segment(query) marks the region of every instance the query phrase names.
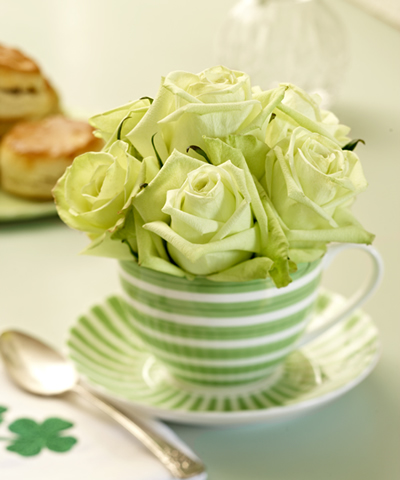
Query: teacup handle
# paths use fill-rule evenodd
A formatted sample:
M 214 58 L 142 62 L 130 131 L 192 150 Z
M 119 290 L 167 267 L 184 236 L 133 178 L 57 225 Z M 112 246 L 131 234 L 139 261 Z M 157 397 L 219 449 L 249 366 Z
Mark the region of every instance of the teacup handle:
M 323 260 L 322 269 L 325 270 L 336 256 L 343 251 L 349 249 L 357 249 L 365 251 L 371 258 L 373 266 L 373 270 L 371 275 L 361 287 L 343 305 L 333 316 L 327 318 L 323 324 L 316 328 L 306 332 L 300 339 L 296 347 L 303 347 L 334 326 L 346 318 L 355 310 L 365 303 L 368 298 L 375 292 L 382 278 L 383 272 L 383 262 L 382 258 L 378 252 L 374 247 L 361 244 L 339 244 L 330 247 Z

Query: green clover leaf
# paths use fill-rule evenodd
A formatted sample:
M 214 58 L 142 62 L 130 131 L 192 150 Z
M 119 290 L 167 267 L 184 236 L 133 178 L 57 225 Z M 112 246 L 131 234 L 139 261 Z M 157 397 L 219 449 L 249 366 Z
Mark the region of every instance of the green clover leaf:
M 38 441 L 35 437 L 23 436 L 14 441 L 11 445 L 7 446 L 7 450 L 14 452 L 26 457 L 38 455 L 41 451 L 44 446 L 41 441 Z
M 0 406 L 0 423 L 4 422 L 3 421 L 3 419 L 2 414 L 8 410 L 6 407 Z
M 23 456 L 33 456 L 39 454 L 43 448 L 47 448 L 52 451 L 57 452 L 65 452 L 70 450 L 77 441 L 76 438 L 68 436 L 61 436 L 60 432 L 74 426 L 70 422 L 57 418 L 50 418 L 46 420 L 41 424 L 27 418 L 23 418 L 15 421 L 9 426 L 9 430 L 19 435 L 7 448 L 8 450 L 19 454 Z
M 9 430 L 22 436 L 27 436 L 32 435 L 36 436 L 39 432 L 40 427 L 35 421 L 27 418 L 23 418 L 13 422 L 9 427 Z

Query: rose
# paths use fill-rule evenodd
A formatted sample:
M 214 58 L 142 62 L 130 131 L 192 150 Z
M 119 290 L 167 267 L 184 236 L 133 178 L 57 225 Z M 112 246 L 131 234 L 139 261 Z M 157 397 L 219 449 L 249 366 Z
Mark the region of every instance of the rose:
M 141 184 L 151 181 L 158 171 L 158 165 L 155 158 L 149 157 L 141 162 L 128 153 L 128 144 L 122 141 L 115 141 L 107 152 L 90 152 L 78 156 L 57 183 L 53 191 L 58 213 L 61 219 L 72 228 L 86 232 L 95 243 L 90 247 L 97 247 L 103 242 L 109 239 L 125 221 L 125 217 L 131 200 L 140 189 Z M 119 257 L 122 251 L 120 242 L 107 242 L 111 248 L 109 255 Z M 103 247 L 103 255 L 107 254 Z M 116 249 L 113 255 L 112 249 Z
M 332 112 L 325 110 L 321 110 L 319 106 L 320 98 L 316 95 L 312 96 L 308 94 L 303 90 L 293 85 L 287 84 L 287 89 L 281 103 L 275 108 L 273 117 L 266 128 L 265 141 L 271 149 L 282 140 L 290 136 L 295 128 L 302 126 L 313 132 L 319 133 L 329 138 L 342 147 L 348 143 L 350 139 L 347 135 L 351 129 L 347 126 L 340 124 L 338 119 Z
M 105 148 L 106 149 L 117 140 L 123 140 L 128 143 L 129 143 L 126 137 L 126 133 L 130 132 L 140 121 L 148 110 L 152 102 L 152 100 L 148 98 L 143 98 L 128 104 L 92 117 L 89 122 L 95 129 L 96 127 L 95 135 L 103 139 L 107 144 Z
M 252 88 L 248 75 L 221 67 L 214 67 L 196 75 L 184 72 L 173 72 L 165 78 L 154 101 L 146 97 L 93 118 L 90 123 L 97 128 L 96 135 L 108 141 L 103 152 L 79 157 L 60 181 L 55 190 L 58 211 L 65 222 L 74 228 L 87 232 L 92 240 L 89 249 L 91 253 L 121 258 L 137 257 L 140 265 L 175 275 L 192 277 L 198 275 L 222 281 L 241 281 L 271 276 L 278 287 L 287 285 L 291 281 L 289 272 L 294 262 L 307 262 L 323 255 L 327 243 L 332 241 L 370 243 L 373 237 L 360 226 L 347 209 L 353 200 L 367 185 L 358 159 L 348 142 L 348 127 L 341 125 L 332 113 L 320 110 L 318 101 L 293 85 L 285 84 L 268 91 Z
M 127 144 L 120 141 L 113 144 L 109 152 L 91 152 L 78 156 L 57 183 L 54 192 L 58 212 L 63 221 L 73 228 L 92 234 L 99 234 L 114 227 L 122 217 L 122 210 L 132 194 L 141 166 L 140 161 L 127 154 Z
M 197 275 L 208 275 L 219 272 L 250 258 L 252 254 L 259 251 L 259 236 L 257 230 L 254 226 L 254 217 L 250 205 L 251 201 L 249 193 L 245 185 L 244 175 L 242 171 L 233 166 L 231 162 L 226 162 L 220 166 L 204 165 L 189 173 L 181 188 L 168 191 L 166 204 L 161 211 L 171 216 L 170 230 L 165 232 L 163 238 L 168 241 L 168 251 L 175 262 L 187 272 Z M 226 249 L 220 250 L 220 246 L 225 238 L 230 240 L 226 244 Z M 193 244 L 199 245 L 195 250 Z
M 195 168 L 182 178 L 179 188 L 167 190 L 164 205 L 161 210 L 166 216 L 165 221 L 147 222 L 143 227 L 164 239 L 167 243 L 168 252 L 177 265 L 190 274 L 199 275 L 210 275 L 227 269 L 248 259 L 255 253 L 260 251 L 259 240 L 259 232 L 251 206 L 251 198 L 245 182 L 244 172 L 228 161 L 219 166 L 202 163 L 193 164 Z M 163 168 L 164 175 L 174 168 L 174 163 L 187 157 L 177 152 L 172 155 Z
M 185 154 L 188 147 L 194 145 L 204 148 L 203 136 L 219 138 L 232 134 L 241 134 L 261 127 L 275 106 L 282 99 L 286 86 L 267 92 L 261 92 L 258 98 L 253 98 L 249 75 L 220 66 L 211 68 L 197 75 L 185 72 L 173 72 L 164 79 L 154 102 L 143 118 L 126 136 L 143 157 L 154 154 L 152 140 L 163 162 L 165 161 L 175 148 Z
M 175 150 L 150 184 L 133 199 L 140 265 L 176 275 L 203 275 L 217 281 L 241 281 L 272 276 L 277 285 L 283 286 L 290 282 L 287 241 L 272 210 L 261 197 L 242 153 L 218 139 L 205 138 L 209 164 L 190 157 Z M 176 265 L 171 264 L 171 256 Z
M 371 243 L 373 236 L 364 230 L 347 209 L 357 194 L 366 189 L 367 185 L 358 157 L 354 152 L 341 149 L 336 143 L 325 137 L 316 133 L 311 133 L 303 128 L 299 127 L 294 130 L 289 139 L 283 140 L 266 155 L 265 175 L 261 182 L 286 229 L 286 233 L 292 248 L 291 258 L 296 262 L 309 261 L 309 255 L 320 255 L 326 243 L 332 241 L 362 243 Z

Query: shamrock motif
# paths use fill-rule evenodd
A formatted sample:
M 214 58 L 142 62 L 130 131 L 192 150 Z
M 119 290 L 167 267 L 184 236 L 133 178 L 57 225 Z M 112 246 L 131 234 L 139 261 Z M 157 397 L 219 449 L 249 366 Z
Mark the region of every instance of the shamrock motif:
M 28 418 L 22 418 L 15 421 L 9 426 L 9 430 L 14 433 L 18 434 L 17 438 L 13 439 L 11 444 L 6 448 L 10 451 L 15 452 L 23 456 L 33 456 L 39 454 L 44 447 L 55 452 L 65 452 L 71 449 L 73 445 L 77 442 L 76 438 L 69 436 L 61 436 L 60 432 L 73 426 L 73 424 L 64 420 L 57 418 L 49 418 L 40 424 Z
M 0 423 L 2 423 L 3 419 L 2 414 L 7 411 L 7 408 L 0 405 Z

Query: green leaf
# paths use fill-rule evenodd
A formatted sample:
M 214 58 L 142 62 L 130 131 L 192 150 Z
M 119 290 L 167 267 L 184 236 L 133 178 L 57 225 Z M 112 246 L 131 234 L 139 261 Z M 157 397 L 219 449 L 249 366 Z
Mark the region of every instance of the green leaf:
M 26 418 L 22 418 L 17 420 L 10 424 L 8 428 L 11 432 L 16 433 L 23 436 L 27 436 L 38 435 L 40 431 L 40 425 L 33 420 Z
M 59 432 L 59 431 L 67 429 L 72 427 L 73 423 L 57 418 L 48 418 L 40 425 L 41 435 L 47 437 Z
M 7 450 L 17 453 L 20 455 L 28 457 L 30 456 L 34 456 L 40 453 L 45 444 L 44 440 L 40 438 L 36 438 L 35 436 L 26 435 L 28 436 L 22 436 L 16 439 L 11 445 L 7 446 Z
M 151 142 L 157 159 L 161 170 L 162 166 L 163 168 L 163 164 L 158 152 L 155 146 L 154 139 L 154 138 L 157 133 L 157 131 L 151 138 Z
M 137 259 L 137 238 L 134 218 L 133 215 L 133 207 L 131 206 L 128 211 L 125 218 L 124 222 L 116 231 L 112 233 L 111 238 L 113 240 L 119 240 L 127 245 L 132 255 Z M 144 189 L 146 185 L 148 184 L 142 184 Z
M 76 438 L 70 436 L 66 437 L 60 436 L 54 436 L 46 440 L 46 447 L 50 450 L 56 452 L 60 452 L 60 453 L 69 451 L 77 442 Z
M 8 410 L 6 407 L 0 406 L 0 423 L 2 423 L 3 419 L 2 414 Z
M 195 152 L 204 158 L 210 164 L 212 164 L 207 155 L 201 148 L 195 145 L 190 145 L 186 150 L 187 154 L 188 153 L 190 149 L 194 150 Z
M 365 141 L 361 139 L 355 139 L 357 140 L 353 140 L 348 143 L 341 149 L 346 150 L 354 151 L 354 150 L 359 142 L 363 143 L 365 146 Z
M 132 156 L 141 161 L 143 160 L 143 156 L 140 153 L 135 147 L 135 146 L 130 143 L 129 144 L 127 153 Z
M 117 140 L 122 140 L 128 144 L 128 153 L 132 156 L 141 161 L 143 158 L 134 145 L 130 143 L 122 133 L 122 130 L 126 122 L 132 119 L 134 112 L 130 112 L 120 122 L 115 134 L 114 134 L 106 145 L 105 150 L 108 151 L 110 146 Z M 128 133 L 129 131 L 129 122 L 128 125 Z
M 130 114 L 128 114 L 120 123 L 117 130 L 116 134 L 117 140 L 121 140 L 121 135 L 123 124 L 130 118 Z
M 154 101 L 154 99 L 150 97 L 146 96 L 142 97 L 141 96 L 140 100 L 149 100 L 149 101 L 151 105 Z

